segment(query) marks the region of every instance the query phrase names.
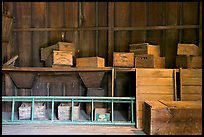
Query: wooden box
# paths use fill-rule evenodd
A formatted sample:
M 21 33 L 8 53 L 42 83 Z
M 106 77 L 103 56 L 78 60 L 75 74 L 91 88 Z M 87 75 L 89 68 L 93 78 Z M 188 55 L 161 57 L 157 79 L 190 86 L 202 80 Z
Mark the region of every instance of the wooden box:
M 180 76 L 180 85 L 179 83 L 180 89 L 180 100 L 183 101 L 202 101 L 202 92 L 203 94 L 202 87 L 202 69 L 181 69 L 179 70 Z
M 20 107 L 18 108 L 19 110 L 19 118 L 20 120 L 25 119 L 31 119 L 32 105 L 32 103 L 22 103 Z M 45 103 L 35 103 L 34 112 L 34 119 L 46 119 L 46 107 Z
M 177 95 L 176 97 L 177 92 L 176 81 L 176 69 L 172 69 L 160 68 L 161 69 L 155 68 L 136 68 L 136 94 L 135 92 L 136 97 L 135 98 L 136 106 L 135 111 L 136 109 L 136 126 L 137 128 L 142 130 L 143 128 L 143 122 L 142 118 L 143 114 L 143 105 L 144 101 L 148 101 L 165 100 L 174 101 L 172 100 L 177 100 Z
M 134 53 L 130 52 L 113 52 L 113 66 L 116 67 L 134 67 Z
M 3 14 L 2 15 L 2 42 L 8 42 L 9 41 L 12 30 L 13 20 L 13 18 L 7 15 Z
M 50 47 L 41 48 L 41 59 L 42 61 L 46 61 L 49 56 L 51 55 L 54 50 L 58 50 L 59 48 L 58 44 L 54 44 L 56 45 L 48 46 Z
M 201 69 L 202 67 L 202 56 L 197 56 L 191 55 L 187 56 L 189 55 L 180 55 L 176 56 L 176 68 L 180 68 L 191 69 Z
M 75 47 L 74 43 L 62 42 L 58 42 L 60 52 L 61 51 L 70 51 L 71 52 L 74 57 L 75 55 Z
M 105 95 L 105 90 L 102 88 L 87 88 L 87 96 L 93 96 L 104 97 Z M 105 103 L 99 102 L 94 102 L 94 108 L 101 108 L 105 107 Z M 91 103 L 86 103 L 86 112 L 88 115 L 91 114 Z
M 159 57 L 161 56 L 160 51 L 160 45 L 151 45 L 148 43 L 140 43 L 136 44 L 131 44 L 129 45 L 130 51 L 130 52 L 134 52 L 135 57 L 137 55 L 148 54 L 153 55 Z
M 177 55 L 199 55 L 199 48 L 194 44 L 178 44 L 177 47 Z
M 106 108 L 95 108 L 94 111 L 94 120 L 97 121 L 101 122 L 110 121 L 110 114 Z
M 105 67 L 105 59 L 100 57 L 85 57 L 81 58 L 76 58 L 76 67 Z
M 149 135 L 201 135 L 202 133 L 202 101 L 146 101 L 145 100 L 143 112 L 144 111 L 143 115 L 144 123 L 143 122 L 144 128 L 144 132 L 145 132 Z
M 58 51 L 54 50 L 53 53 L 50 54 L 50 55 L 45 62 L 46 67 L 47 66 L 58 65 L 63 65 L 72 66 L 73 64 L 73 57 L 71 52 L 69 51 Z
M 60 103 L 60 105 L 58 107 L 58 119 L 61 120 L 71 120 L 71 113 L 72 115 L 71 111 L 72 109 L 70 101 L 69 103 Z M 80 118 L 80 104 L 75 102 L 74 105 L 73 110 L 74 108 L 73 113 L 73 120 L 79 120 Z
M 146 54 L 142 54 L 144 55 L 136 55 L 135 58 L 135 67 L 138 68 L 165 68 L 165 57 L 159 57 L 152 55 Z

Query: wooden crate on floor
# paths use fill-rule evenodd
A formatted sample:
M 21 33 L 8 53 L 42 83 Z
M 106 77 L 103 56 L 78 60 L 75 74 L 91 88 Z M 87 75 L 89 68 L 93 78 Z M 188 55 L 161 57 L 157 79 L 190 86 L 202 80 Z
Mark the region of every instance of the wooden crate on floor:
M 113 52 L 113 66 L 116 67 L 134 67 L 134 53 L 130 52 Z
M 27 119 L 31 119 L 32 103 L 22 103 L 20 107 L 18 108 L 19 110 L 19 118 L 20 120 Z M 35 103 L 34 112 L 34 119 L 46 119 L 46 107 L 45 103 Z
M 136 68 L 136 127 L 139 129 L 143 129 L 143 125 L 142 116 L 143 105 L 144 101 L 148 101 L 165 100 L 174 101 L 172 100 L 177 100 L 177 96 L 176 95 L 177 91 L 176 90 L 176 70 L 174 69 L 169 69 L 147 68 Z
M 178 44 L 177 47 L 177 55 L 197 55 L 195 56 L 199 55 L 199 50 L 198 46 L 197 46 L 194 44 Z
M 153 55 L 159 57 L 161 56 L 160 51 L 160 45 L 151 45 L 148 43 L 139 43 L 135 44 L 131 44 L 129 45 L 130 51 L 131 52 L 133 52 L 135 56 L 138 55 L 146 54 Z
M 202 67 L 202 56 L 188 55 L 180 55 L 176 56 L 176 68 L 192 69 L 201 69 Z
M 165 57 L 159 57 L 152 55 L 144 54 L 142 55 L 136 55 L 135 58 L 135 67 L 138 68 L 165 68 Z
M 194 101 L 199 100 L 197 101 L 202 101 L 202 69 L 180 69 L 180 100 L 183 101 Z
M 143 114 L 143 118 L 144 122 L 143 123 L 144 127 L 144 131 L 149 135 L 201 135 L 202 133 L 202 101 L 145 101 L 144 104 Z
M 61 120 L 71 120 L 71 115 L 72 117 L 71 113 L 72 115 L 71 109 L 72 111 L 71 103 L 69 102 L 67 103 L 60 103 L 60 105 L 58 107 L 58 119 Z M 73 113 L 73 120 L 79 120 L 80 118 L 80 103 L 76 103 L 75 101 L 74 105 L 73 110 L 74 108 Z
M 68 66 L 72 66 L 73 64 L 73 59 L 72 52 L 68 51 L 58 51 L 54 50 L 49 56 L 46 60 L 45 63 L 46 66 L 51 67 L 53 65 L 60 65 L 64 66 L 64 65 Z
M 76 58 L 76 67 L 105 67 L 105 59 L 101 57 L 85 57 L 81 58 Z

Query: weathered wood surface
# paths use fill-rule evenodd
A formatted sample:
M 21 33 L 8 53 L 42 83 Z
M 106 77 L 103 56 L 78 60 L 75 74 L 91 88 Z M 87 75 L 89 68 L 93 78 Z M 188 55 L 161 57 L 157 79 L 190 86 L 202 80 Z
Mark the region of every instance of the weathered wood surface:
M 144 114 L 143 117 L 144 121 L 143 126 L 144 124 L 144 130 L 147 134 L 152 135 L 198 135 L 202 134 L 202 106 L 202 102 L 200 101 L 145 101 L 143 110 Z
M 85 57 L 81 58 L 76 58 L 76 67 L 105 67 L 105 59 L 101 57 Z
M 135 67 L 138 68 L 165 68 L 165 57 L 158 57 L 153 55 L 145 54 L 146 55 L 142 54 L 144 55 L 136 55 L 135 58 Z
M 60 103 L 60 105 L 58 107 L 58 119 L 61 120 L 71 120 L 72 114 L 72 108 L 71 103 Z M 80 106 L 79 102 L 76 106 L 74 103 L 73 112 L 73 120 L 79 120 L 80 118 Z
M 177 55 L 199 55 L 199 50 L 198 46 L 197 46 L 194 44 L 180 44 L 179 42 L 177 49 Z
M 161 56 L 160 51 L 160 45 L 151 45 L 148 43 L 139 43 L 135 44 L 131 44 L 129 45 L 130 49 L 130 52 L 134 52 L 135 57 L 137 55 L 148 54 L 153 55 L 159 57 Z
M 167 100 L 171 101 L 176 100 L 175 91 L 176 93 L 175 82 L 176 78 L 173 72 L 174 72 L 174 69 L 162 69 L 153 68 L 155 69 L 149 68 L 136 68 L 136 121 L 138 121 L 136 127 L 142 129 L 143 129 L 143 125 L 140 124 L 143 123 L 142 118 L 143 112 L 139 112 L 143 110 L 143 105 L 145 101 Z
M 59 49 L 59 45 L 58 44 L 54 44 L 54 45 L 43 48 L 41 48 L 41 60 L 46 61 L 46 60 L 51 53 L 52 55 L 53 50 L 58 50 Z
M 134 67 L 134 53 L 128 52 L 113 52 L 113 66 L 116 67 Z
M 178 55 L 180 56 L 176 56 L 176 68 L 192 69 L 201 69 L 202 67 L 202 56 L 190 55 L 191 56 L 185 55 Z
M 9 15 L 2 14 L 2 41 L 4 42 L 8 42 L 10 38 L 10 34 L 11 36 L 13 25 L 12 27 L 13 23 L 13 17 L 7 16 Z

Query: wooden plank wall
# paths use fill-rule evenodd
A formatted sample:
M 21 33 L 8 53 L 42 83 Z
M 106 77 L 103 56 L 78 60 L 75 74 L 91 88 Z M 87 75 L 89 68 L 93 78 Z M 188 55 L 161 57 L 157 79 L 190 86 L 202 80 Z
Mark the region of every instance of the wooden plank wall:
M 9 15 L 14 16 L 13 44 L 4 49 L 7 49 L 8 58 L 16 54 L 20 55 L 15 65 L 21 67 L 25 66 L 40 67 L 44 66 L 44 63 L 40 59 L 40 48 L 49 46 L 57 42 L 62 40 L 62 34 L 65 35 L 64 41 L 75 43 L 77 51 L 76 57 L 95 56 L 104 57 L 106 66 L 112 66 L 112 53 L 115 51 L 129 51 L 129 44 L 134 43 L 148 42 L 152 44 L 160 44 L 162 55 L 166 57 L 166 68 L 175 68 L 175 60 L 177 43 L 194 43 L 199 46 L 200 42 L 198 28 L 188 29 L 169 29 L 165 30 L 157 29 L 154 26 L 161 25 L 199 25 L 199 17 L 202 6 L 200 6 L 198 2 L 96 2 L 98 3 L 92 2 L 4 2 L 4 7 Z M 38 81 L 32 90 L 23 90 L 21 95 L 30 95 L 32 91 L 38 89 L 37 86 L 44 87 L 41 94 L 45 94 L 45 88 L 49 87 L 52 92 L 55 89 L 60 89 L 58 94 L 51 92 L 56 95 L 61 95 L 61 86 L 56 85 L 55 82 L 47 85 L 46 82 Z M 104 85 L 107 91 L 111 91 L 111 75 L 105 75 Z M 118 82 L 125 86 L 124 82 L 129 80 L 129 78 L 125 76 L 125 80 L 119 77 Z M 78 28 L 93 28 L 92 30 L 88 30 L 66 29 L 71 27 Z M 124 95 L 123 88 L 118 88 L 117 95 L 120 96 Z M 76 74 L 73 79 L 81 83 L 81 81 Z M 116 29 L 113 27 L 125 28 L 127 29 Z M 21 89 L 17 89 L 17 93 L 21 93 Z M 132 29 L 129 27 L 136 27 L 139 29 Z M 72 94 L 74 93 L 70 90 L 68 94 Z M 153 26 L 152 29 L 144 28 Z M 99 30 L 94 30 L 94 28 L 100 28 Z M 61 80 L 61 85 L 65 81 Z M 69 81 L 67 86 L 71 85 Z M 105 29 L 101 27 L 107 27 Z M 14 93 L 14 91 L 9 92 Z

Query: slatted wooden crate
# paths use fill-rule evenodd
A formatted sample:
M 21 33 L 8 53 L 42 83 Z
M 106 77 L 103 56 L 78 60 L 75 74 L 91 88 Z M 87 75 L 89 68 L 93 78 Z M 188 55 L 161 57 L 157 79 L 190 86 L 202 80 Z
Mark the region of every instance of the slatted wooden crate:
M 61 120 L 71 120 L 71 115 L 72 117 L 71 113 L 72 115 L 71 109 L 72 111 L 71 103 L 69 102 L 67 103 L 60 103 L 60 105 L 58 107 L 58 119 Z M 73 120 L 79 120 L 80 118 L 80 103 L 74 103 L 73 114 Z
M 188 55 L 180 55 L 176 56 L 176 68 L 192 69 L 201 69 L 202 67 L 202 56 Z
M 76 67 L 105 67 L 105 59 L 101 57 L 85 57 L 81 58 L 76 58 Z
M 19 110 L 19 118 L 20 120 L 27 119 L 31 119 L 32 103 L 24 103 L 26 102 L 22 103 L 20 107 L 18 108 Z M 39 119 L 41 120 L 46 119 L 46 107 L 45 103 L 35 103 L 34 112 L 34 119 Z
M 58 51 L 54 50 L 48 57 L 45 62 L 45 66 L 51 67 L 53 65 L 72 66 L 73 64 L 73 59 L 72 52 L 68 51 Z
M 134 53 L 130 52 L 113 52 L 113 66 L 116 67 L 134 67 Z
M 104 97 L 105 95 L 105 90 L 102 88 L 87 88 L 87 96 L 93 96 Z M 94 108 L 101 108 L 105 107 L 105 103 L 98 102 L 94 102 Z M 86 112 L 89 116 L 91 113 L 91 103 L 86 103 Z
M 202 69 L 180 69 L 180 100 L 183 101 L 194 101 L 198 100 L 201 101 L 202 99 Z
M 202 133 L 202 101 L 145 101 L 143 110 L 144 130 L 148 135 L 201 135 Z
M 152 55 L 144 54 L 142 55 L 136 55 L 135 58 L 135 67 L 138 68 L 165 68 L 165 57 L 159 57 Z
M 160 45 L 151 45 L 148 43 L 139 43 L 135 44 L 131 44 L 129 45 L 130 51 L 130 52 L 134 52 L 135 57 L 137 55 L 148 54 L 153 55 L 159 57 L 161 56 L 160 51 Z
M 195 56 L 199 55 L 199 50 L 198 46 L 197 46 L 194 44 L 178 44 L 177 47 L 177 55 L 197 55 Z
M 143 125 L 142 116 L 143 105 L 144 101 L 148 101 L 165 100 L 169 100 L 174 101 L 172 100 L 177 100 L 176 91 L 176 70 L 174 69 L 166 69 L 148 68 L 136 68 L 136 127 L 139 129 L 143 129 Z

